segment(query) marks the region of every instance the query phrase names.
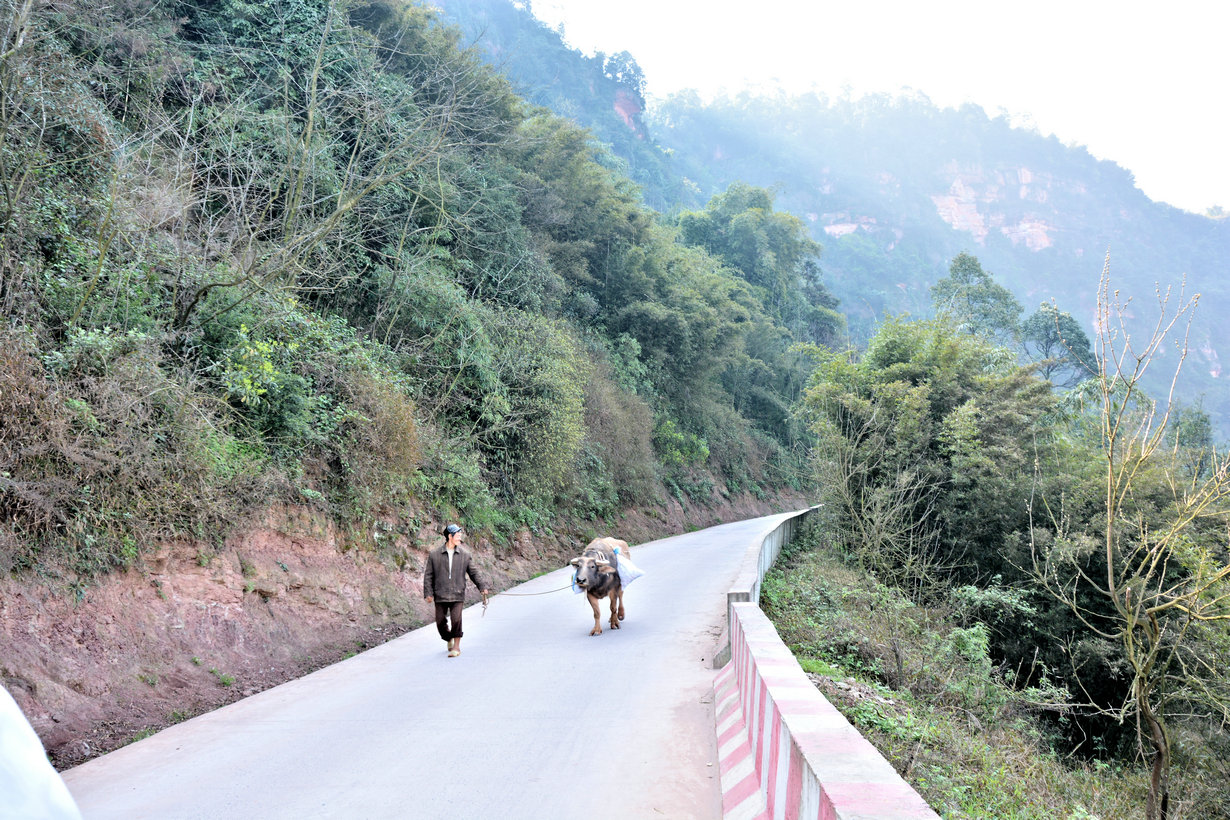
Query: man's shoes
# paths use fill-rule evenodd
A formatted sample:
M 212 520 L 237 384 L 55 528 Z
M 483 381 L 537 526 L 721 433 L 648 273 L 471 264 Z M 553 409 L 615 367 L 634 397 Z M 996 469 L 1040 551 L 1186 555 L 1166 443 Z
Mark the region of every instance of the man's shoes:
M 451 649 L 448 653 L 448 657 L 451 658 L 458 657 L 460 654 L 460 649 Z

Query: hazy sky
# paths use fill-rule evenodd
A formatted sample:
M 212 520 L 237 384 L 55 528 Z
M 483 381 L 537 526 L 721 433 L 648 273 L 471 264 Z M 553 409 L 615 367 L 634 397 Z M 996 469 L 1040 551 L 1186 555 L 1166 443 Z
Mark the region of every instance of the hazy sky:
M 1000 0 L 751 0 L 532 0 L 533 12 L 553 29 L 562 22 L 568 43 L 586 53 L 630 51 L 644 70 L 650 98 L 693 87 L 703 95 L 778 84 L 790 93 L 816 89 L 832 96 L 913 88 L 943 107 L 975 102 L 993 116 L 1003 112 L 1065 142 L 1085 145 L 1096 157 L 1114 161 L 1134 172 L 1139 187 L 1152 198 L 1199 213 L 1216 204 L 1230 209 L 1230 95 L 1227 91 L 1230 26 L 1230 3 L 1223 0 L 1117 0 L 1039 0 L 1013 4 Z

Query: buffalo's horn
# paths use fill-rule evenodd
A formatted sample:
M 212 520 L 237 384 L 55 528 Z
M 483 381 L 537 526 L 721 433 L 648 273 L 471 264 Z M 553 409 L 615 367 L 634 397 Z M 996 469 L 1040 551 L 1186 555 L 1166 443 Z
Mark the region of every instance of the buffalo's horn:
M 602 566 L 609 566 L 610 562 L 604 559 L 597 559 L 596 561 L 597 565 Z

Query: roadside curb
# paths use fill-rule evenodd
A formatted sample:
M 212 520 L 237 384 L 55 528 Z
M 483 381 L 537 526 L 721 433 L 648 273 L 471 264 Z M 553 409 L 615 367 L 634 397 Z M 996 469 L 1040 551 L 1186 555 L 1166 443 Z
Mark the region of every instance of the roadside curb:
M 714 684 L 714 697 L 720 780 L 722 793 L 723 817 L 727 820 L 767 820 L 768 814 L 764 795 L 761 791 L 739 695 L 733 664 L 729 664 L 716 676 Z
M 730 659 L 714 676 L 714 713 L 724 820 L 938 820 L 938 815 L 878 752 L 813 685 L 758 604 L 761 581 L 810 509 L 788 516 L 747 553 L 744 570 L 728 594 L 726 635 L 730 643 L 720 656 Z

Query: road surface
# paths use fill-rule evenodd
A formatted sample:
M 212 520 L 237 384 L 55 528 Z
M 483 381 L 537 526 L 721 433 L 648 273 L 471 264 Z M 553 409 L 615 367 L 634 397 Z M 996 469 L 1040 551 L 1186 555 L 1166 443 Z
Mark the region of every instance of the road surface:
M 780 515 L 729 524 L 633 547 L 632 560 L 646 573 L 625 591 L 626 620 L 621 630 L 609 630 L 603 605 L 604 633 L 591 638 L 592 614 L 584 597 L 566 589 L 572 571 L 566 567 L 492 597 L 486 616 L 478 605 L 466 609 L 462 656 L 451 660 L 432 624 L 327 668 L 198 717 L 63 773 L 86 820 L 268 818 L 481 818 L 553 820 L 567 818 L 718 818 L 722 814 L 712 702 L 713 661 L 725 618 L 725 597 L 746 551 L 787 516 Z

